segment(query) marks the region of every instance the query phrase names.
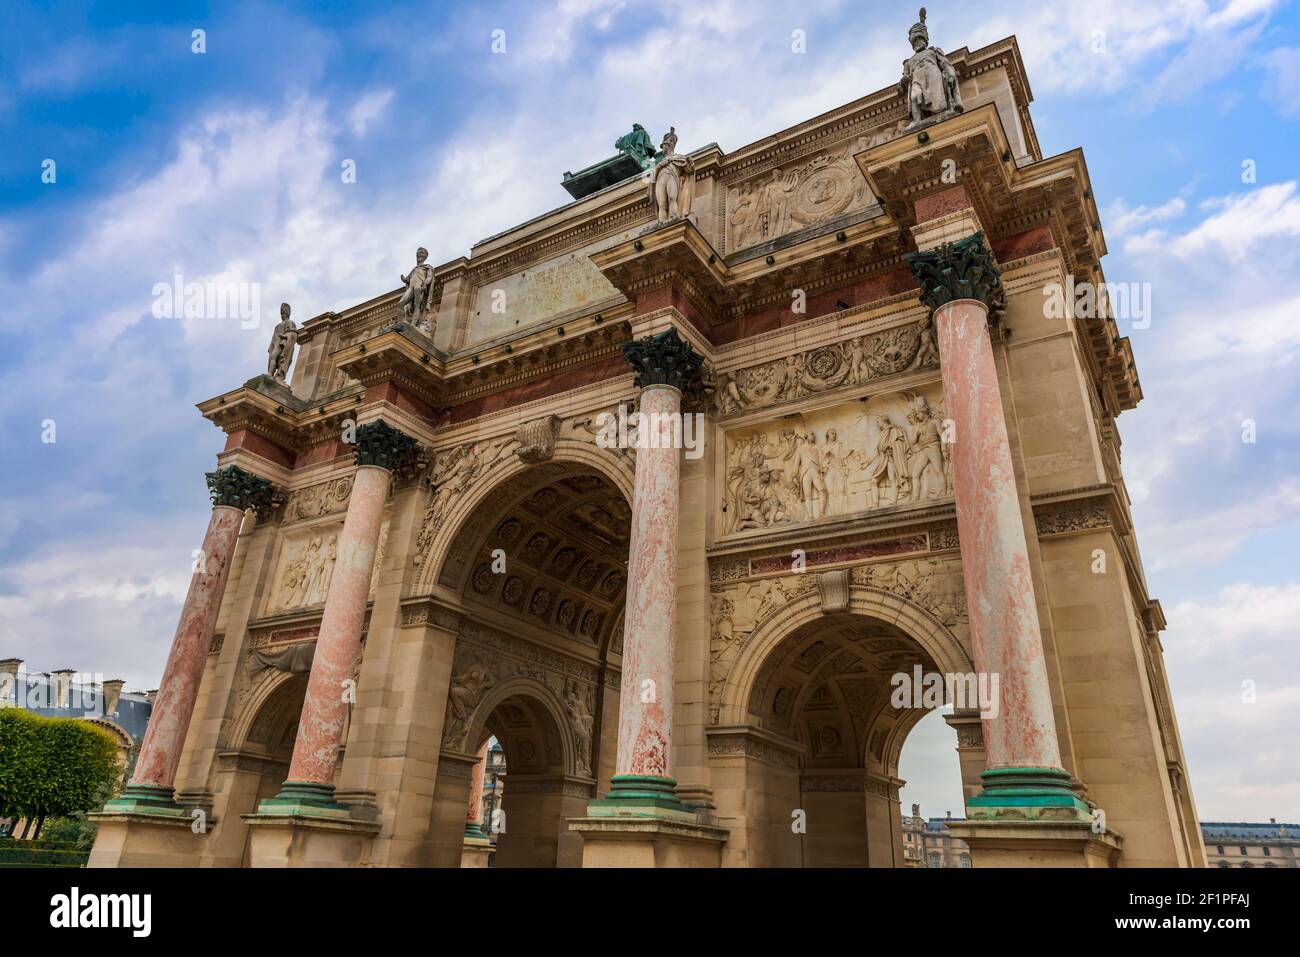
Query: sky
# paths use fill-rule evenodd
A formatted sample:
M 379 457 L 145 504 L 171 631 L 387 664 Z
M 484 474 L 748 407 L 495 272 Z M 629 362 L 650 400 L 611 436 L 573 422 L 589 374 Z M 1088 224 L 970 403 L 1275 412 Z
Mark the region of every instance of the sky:
M 283 299 L 299 321 L 394 289 L 419 244 L 439 263 L 464 255 L 476 241 L 567 202 L 560 177 L 610 155 L 614 139 L 640 121 L 656 139 L 673 124 L 686 151 L 715 141 L 726 152 L 898 81 L 916 6 L 897 2 L 710 0 L 424 3 L 10 3 L 0 33 L 0 615 L 0 657 L 23 657 L 35 671 L 67 667 L 125 678 L 129 687 L 156 687 L 209 510 L 203 478 L 223 440 L 193 407 L 263 371 L 270 326 Z M 948 51 L 1017 35 L 1035 98 L 1032 111 L 1044 156 L 1083 147 L 1110 251 L 1104 263 L 1108 280 L 1151 284 L 1150 324 L 1120 323 L 1131 340 L 1146 400 L 1119 418 L 1124 464 L 1150 590 L 1169 618 L 1162 642 L 1201 819 L 1300 821 L 1300 424 L 1297 420 L 1300 290 L 1300 15 L 1287 0 L 998 0 L 927 4 L 932 43 Z M 937 714 L 924 720 L 903 750 L 904 805 L 919 801 L 925 814 L 962 813 L 952 735 Z M 265 298 L 263 320 L 157 318 L 154 287 L 176 277 L 207 283 L 254 283 Z

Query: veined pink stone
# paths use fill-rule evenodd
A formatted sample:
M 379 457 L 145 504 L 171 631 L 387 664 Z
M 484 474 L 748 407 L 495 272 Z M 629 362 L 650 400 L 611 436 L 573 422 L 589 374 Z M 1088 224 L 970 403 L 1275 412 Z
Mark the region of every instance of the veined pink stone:
M 478 753 L 478 759 L 471 773 L 469 801 L 467 807 L 466 824 L 482 824 L 482 807 L 486 766 L 488 754 L 488 742 L 485 741 Z
M 976 670 L 998 675 L 1000 699 L 997 717 L 982 720 L 988 767 L 1061 767 L 1061 763 L 1025 536 L 985 306 L 975 300 L 958 300 L 935 311 L 934 318 L 946 409 L 956 428 L 952 449 L 956 511 Z
M 659 441 L 638 441 L 631 526 L 616 774 L 669 777 L 674 672 L 680 461 L 681 452 L 673 439 L 672 420 L 680 413 L 681 393 L 669 385 L 651 385 L 641 391 L 642 428 L 655 427 Z
M 390 475 L 388 470 L 374 466 L 358 466 L 344 523 L 337 541 L 337 554 L 324 609 L 288 777 L 288 781 L 332 784 L 348 706 L 345 695 L 353 670 L 360 641 Z
M 191 719 L 228 576 L 231 556 L 245 513 L 234 506 L 214 506 L 202 548 L 202 558 L 192 577 L 158 693 L 130 784 L 171 788 L 174 783 L 184 741 Z

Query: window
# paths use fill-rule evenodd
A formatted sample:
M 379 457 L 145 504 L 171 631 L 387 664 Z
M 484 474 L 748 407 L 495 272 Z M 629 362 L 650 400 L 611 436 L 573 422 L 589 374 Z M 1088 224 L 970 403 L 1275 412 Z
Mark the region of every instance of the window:
M 1217 845 L 1217 853 L 1221 855 L 1225 853 L 1224 845 Z
M 929 856 L 929 867 L 934 868 L 939 868 L 942 866 L 941 861 L 941 857 L 939 853 L 931 853 Z
M 1244 856 L 1248 855 L 1248 851 L 1246 846 L 1239 846 L 1239 851 L 1240 855 Z
M 969 854 L 963 853 L 960 857 L 960 866 L 963 868 L 972 868 L 971 859 Z
M 1268 847 L 1263 847 L 1262 852 L 1265 857 L 1271 856 L 1271 849 Z

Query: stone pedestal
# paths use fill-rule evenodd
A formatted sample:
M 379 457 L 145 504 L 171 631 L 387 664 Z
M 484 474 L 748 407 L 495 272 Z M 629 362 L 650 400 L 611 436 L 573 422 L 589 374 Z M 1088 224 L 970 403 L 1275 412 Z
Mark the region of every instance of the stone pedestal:
M 193 831 L 193 822 L 188 813 L 170 816 L 152 812 L 102 811 L 90 815 L 98 827 L 94 844 L 86 866 L 96 868 L 131 867 L 186 867 L 199 865 L 201 846 L 207 834 Z
M 1072 867 L 1101 868 L 1117 866 L 1123 844 L 1123 837 L 1114 831 L 1095 833 L 1089 824 L 1077 822 L 1021 821 L 1020 820 L 948 822 L 947 827 L 952 836 L 966 842 L 970 849 L 972 867 Z
M 687 812 L 683 815 L 590 817 L 569 820 L 569 828 L 583 837 L 583 867 L 639 867 L 646 868 L 669 867 L 721 868 L 722 848 L 728 837 L 728 829 L 696 823 L 693 814 Z
M 488 838 L 471 838 L 467 837 L 464 843 L 461 859 L 461 867 L 472 869 L 489 867 L 491 858 L 494 850 Z
M 253 867 L 339 867 L 364 866 L 369 862 L 370 846 L 380 827 L 379 823 L 352 819 L 345 813 L 335 817 L 323 816 L 321 808 L 312 808 L 310 814 L 288 813 L 258 813 L 241 816 L 249 830 L 249 864 Z

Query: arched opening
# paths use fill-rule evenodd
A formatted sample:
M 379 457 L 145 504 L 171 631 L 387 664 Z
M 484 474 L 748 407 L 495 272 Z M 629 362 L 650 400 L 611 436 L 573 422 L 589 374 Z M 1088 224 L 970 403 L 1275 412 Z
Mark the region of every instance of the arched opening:
M 598 785 L 612 777 L 617 735 L 618 682 L 631 510 L 621 484 L 588 463 L 569 461 L 509 469 L 509 473 L 478 488 L 440 562 L 431 556 L 440 593 L 454 595 L 462 610 L 457 630 L 439 765 L 439 791 L 453 797 L 435 803 L 431 832 L 436 846 L 447 847 L 454 799 L 463 787 L 461 828 L 483 742 L 497 740 L 509 776 L 497 796 L 497 820 L 486 822 L 495 845 L 492 864 L 499 867 L 581 866 L 581 837 L 568 831 L 566 819 L 582 816 Z
M 808 588 L 786 590 L 786 599 L 769 613 L 755 613 L 756 625 L 720 690 L 719 719 L 710 741 L 720 819 L 732 829 L 723 862 L 753 866 L 911 867 L 925 860 L 922 846 L 908 853 L 899 764 L 903 746 L 918 723 L 951 699 L 947 675 L 971 675 L 968 651 L 939 616 L 889 590 L 864 586 L 868 573 L 849 580 L 845 571 L 807 582 Z M 954 758 L 950 765 L 955 782 L 966 777 L 968 766 Z M 957 602 L 940 607 L 954 623 L 962 610 Z M 982 752 L 969 763 L 973 774 L 982 762 Z
M 223 755 L 223 767 L 231 777 L 229 784 L 231 799 L 227 807 L 239 814 L 254 813 L 262 800 L 276 796 L 287 776 L 295 743 L 309 675 L 305 673 L 289 673 L 277 678 L 248 723 L 236 751 Z M 240 850 L 242 866 L 249 866 L 250 829 L 242 826 L 238 828 L 226 828 L 223 833 L 238 837 L 242 845 Z M 234 821 L 239 818 L 226 812 Z

